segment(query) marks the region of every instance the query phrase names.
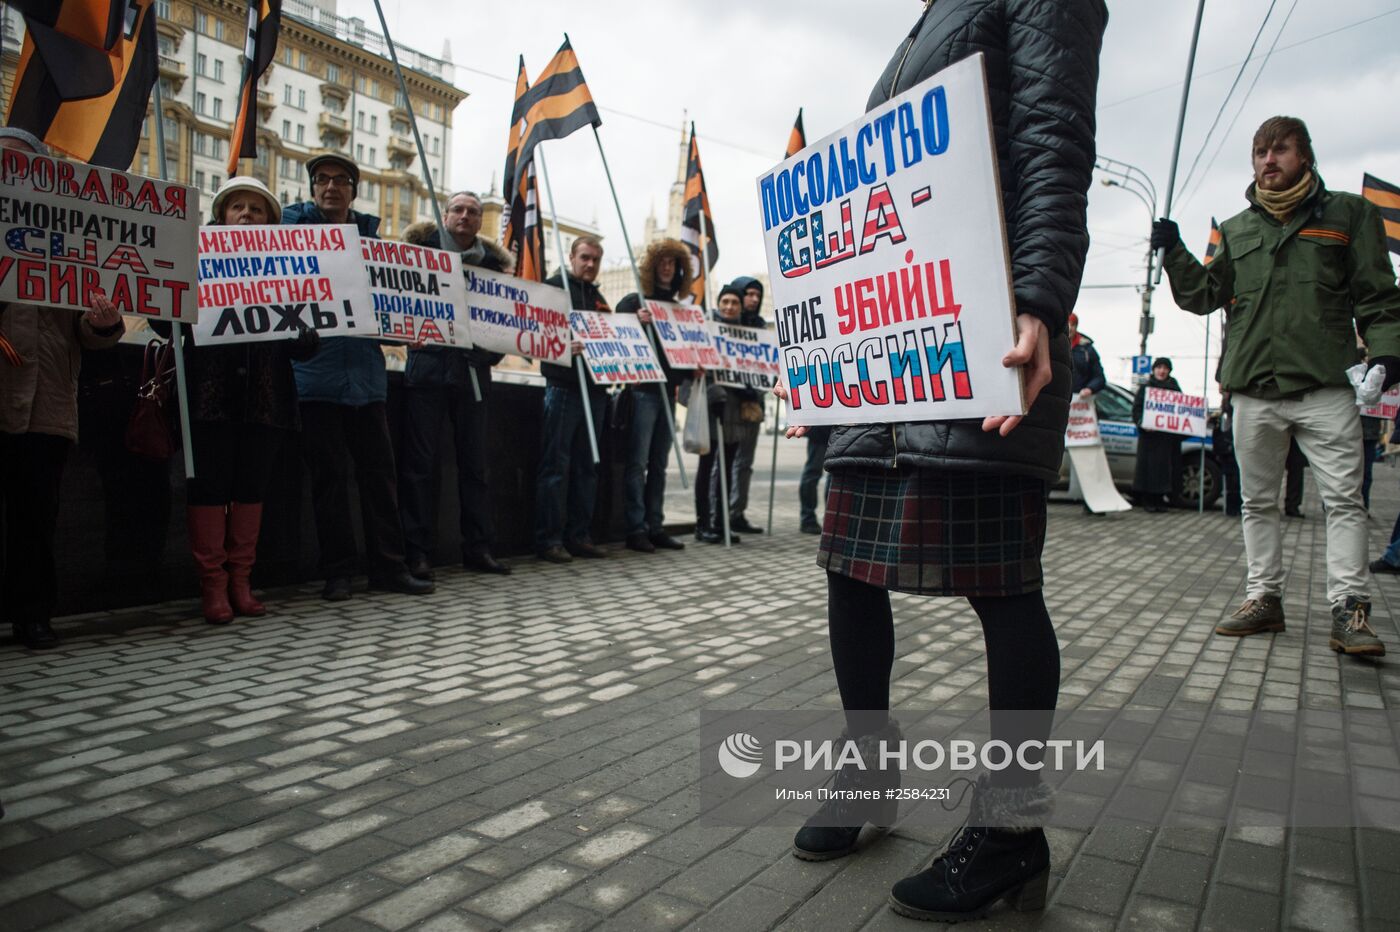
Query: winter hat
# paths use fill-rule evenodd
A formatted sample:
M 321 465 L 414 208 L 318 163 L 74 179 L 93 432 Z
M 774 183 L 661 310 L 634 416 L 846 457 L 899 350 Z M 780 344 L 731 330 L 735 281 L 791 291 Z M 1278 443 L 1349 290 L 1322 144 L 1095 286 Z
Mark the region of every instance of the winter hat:
M 360 171 L 357 165 L 349 157 L 334 153 L 328 153 L 313 157 L 306 164 L 308 175 L 314 182 L 319 167 L 328 163 L 337 165 L 345 169 L 351 179 L 352 186 L 357 188 L 360 178 Z
M 231 196 L 241 191 L 252 191 L 262 196 L 268 202 L 269 216 L 269 223 L 276 224 L 281 222 L 281 207 L 268 188 L 258 179 L 248 176 L 235 176 L 226 180 L 215 193 L 213 200 L 211 223 L 221 225 L 224 206 Z
M 1165 365 L 1169 371 L 1173 368 L 1172 361 L 1166 357 L 1157 357 L 1152 364 L 1152 368 L 1154 369 L 1161 365 Z

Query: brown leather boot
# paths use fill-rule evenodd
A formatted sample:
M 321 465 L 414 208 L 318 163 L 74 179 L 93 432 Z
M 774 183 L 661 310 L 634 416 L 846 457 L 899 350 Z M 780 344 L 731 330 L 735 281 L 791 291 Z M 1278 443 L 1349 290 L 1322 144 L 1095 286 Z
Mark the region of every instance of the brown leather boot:
M 227 532 L 228 593 L 233 610 L 239 615 L 253 617 L 266 615 L 266 607 L 253 596 L 250 586 L 250 576 L 255 560 L 263 504 L 246 504 L 234 502 L 229 505 Z
M 228 593 L 229 579 L 224 567 L 226 556 L 225 540 L 227 520 L 224 506 L 187 506 L 187 523 L 190 548 L 201 579 L 201 606 L 206 621 L 212 624 L 227 624 L 233 620 L 234 614 L 229 602 Z

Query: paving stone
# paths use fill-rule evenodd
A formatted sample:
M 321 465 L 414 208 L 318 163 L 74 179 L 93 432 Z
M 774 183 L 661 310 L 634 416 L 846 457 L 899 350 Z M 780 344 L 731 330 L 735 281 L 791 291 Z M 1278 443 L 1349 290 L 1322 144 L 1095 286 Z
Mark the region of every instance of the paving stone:
M 469 899 L 466 905 L 474 912 L 502 921 L 509 921 L 547 900 L 551 899 L 581 880 L 585 875 L 584 871 L 573 866 L 555 863 L 543 863 L 529 869 L 504 882 L 498 884 Z
M 1281 926 L 1280 912 L 1282 904 L 1278 897 L 1225 884 L 1216 883 L 1211 887 L 1202 917 L 1200 928 L 1205 932 L 1271 932 Z

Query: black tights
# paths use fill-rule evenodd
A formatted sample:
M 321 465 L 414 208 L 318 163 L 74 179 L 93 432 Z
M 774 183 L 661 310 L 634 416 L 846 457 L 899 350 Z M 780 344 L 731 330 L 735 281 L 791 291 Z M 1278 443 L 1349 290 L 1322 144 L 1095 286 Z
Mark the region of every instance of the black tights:
M 982 624 L 987 653 L 989 702 L 991 710 L 1034 710 L 1048 713 L 1031 728 L 1039 740 L 1047 739 L 1058 694 L 1060 673 L 1058 643 L 1040 590 L 1015 596 L 968 598 Z M 895 651 L 893 620 L 888 590 L 829 572 L 828 577 L 829 636 L 837 681 L 850 732 L 857 735 L 878 729 L 887 720 L 890 701 L 890 678 Z M 1016 731 L 1026 729 L 1026 717 L 1019 717 Z M 994 714 L 993 732 L 1004 737 Z M 1014 782 L 1018 774 L 1010 770 L 1001 772 Z

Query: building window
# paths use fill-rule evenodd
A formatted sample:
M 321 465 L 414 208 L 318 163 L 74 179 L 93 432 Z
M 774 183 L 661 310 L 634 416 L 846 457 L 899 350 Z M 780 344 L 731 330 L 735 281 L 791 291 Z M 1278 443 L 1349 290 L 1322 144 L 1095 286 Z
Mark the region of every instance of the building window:
M 203 133 L 193 132 L 193 150 L 195 154 L 202 155 L 207 154 L 206 149 L 206 138 Z
M 195 186 L 200 189 L 204 188 L 206 179 L 205 174 L 202 170 L 197 170 L 195 173 Z
M 364 93 L 366 84 L 364 76 L 357 74 L 354 78 L 354 88 L 359 93 Z
M 362 131 L 366 128 L 365 111 L 358 111 L 356 117 L 356 128 Z
M 221 41 L 224 39 L 224 21 L 221 19 L 216 19 L 214 25 L 214 39 Z
M 197 75 L 203 76 L 207 74 L 207 56 L 201 52 L 196 55 L 195 70 Z
M 370 79 L 369 84 L 369 95 L 377 98 L 380 93 L 379 83 L 377 79 Z
M 213 112 L 212 114 L 215 119 L 222 119 L 222 106 L 223 102 L 222 98 L 216 96 L 213 100 Z
M 298 101 L 297 105 L 300 110 L 306 110 L 306 91 L 303 89 L 298 89 Z
M 282 123 L 282 132 L 281 134 L 283 139 L 291 139 L 291 126 L 290 121 L 284 120 Z
M 289 66 L 292 64 L 293 56 L 293 49 L 289 46 L 284 46 L 282 50 L 282 57 L 284 64 Z
M 376 147 L 369 147 L 369 155 L 368 164 L 373 167 L 376 163 Z
M 338 83 L 340 79 L 340 69 L 338 64 L 327 62 L 326 78 L 328 82 Z
M 363 144 L 356 144 L 356 162 L 364 162 L 364 148 Z
M 377 115 L 371 115 L 370 120 L 370 129 L 369 131 L 373 134 L 377 134 Z
M 292 99 L 293 89 L 290 84 L 284 84 L 284 104 L 288 105 L 292 105 Z
M 303 71 L 309 71 L 308 64 L 308 57 L 304 51 L 299 51 L 298 56 L 299 68 Z
M 201 92 L 197 92 L 195 96 L 195 109 L 198 114 L 205 114 L 207 111 L 207 96 Z
M 305 128 L 303 124 L 298 124 L 296 128 L 296 142 L 299 144 L 304 144 L 304 134 Z
M 218 188 L 221 182 L 221 176 L 216 173 L 210 176 L 210 191 L 217 191 Z
M 168 20 L 171 18 L 171 13 L 170 0 L 156 0 L 155 7 L 156 11 L 156 15 L 160 18 Z
M 213 74 L 214 80 L 223 82 L 224 62 L 221 60 L 214 60 L 214 70 Z
M 195 28 L 198 33 L 208 34 L 209 29 L 207 13 L 197 10 L 195 12 Z

